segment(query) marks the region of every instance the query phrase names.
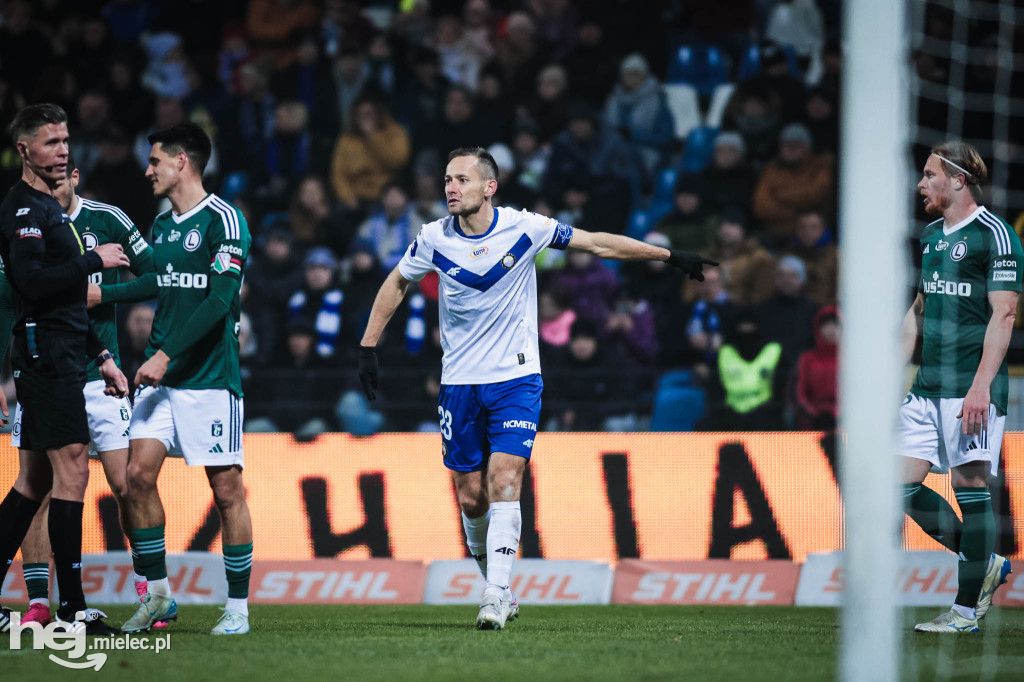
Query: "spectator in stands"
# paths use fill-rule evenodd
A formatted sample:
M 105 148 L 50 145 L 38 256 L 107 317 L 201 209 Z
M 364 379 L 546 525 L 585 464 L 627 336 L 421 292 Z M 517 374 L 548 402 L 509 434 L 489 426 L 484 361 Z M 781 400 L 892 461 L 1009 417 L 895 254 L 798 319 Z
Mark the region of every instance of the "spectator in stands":
M 331 200 L 331 194 L 323 178 L 315 175 L 309 175 L 301 179 L 291 196 L 288 211 L 288 224 L 292 236 L 301 248 L 305 249 L 315 245 L 326 245 L 343 255 L 355 230 L 355 222 L 338 219 Z
M 769 17 L 765 30 L 765 37 L 778 44 L 791 46 L 799 60 L 804 71 L 813 59 L 818 59 L 825 42 L 825 30 L 822 15 L 814 0 L 789 0 L 775 4 Z
M 475 110 L 475 99 L 470 91 L 454 84 L 446 93 L 442 118 L 438 124 L 432 127 L 422 126 L 423 134 L 418 142 L 423 144 L 425 148 L 435 148 L 445 159 L 450 151 L 466 144 L 469 139 L 485 147 L 497 140 L 497 131 L 490 128 L 485 120 L 480 117 Z
M 230 170 L 248 171 L 264 168 L 268 145 L 273 134 L 276 102 L 270 90 L 266 67 L 256 62 L 249 62 L 239 67 L 239 94 L 233 98 L 225 127 L 222 149 L 225 167 Z
M 289 297 L 303 286 L 302 260 L 295 248 L 292 235 L 284 224 L 271 224 L 263 235 L 262 248 L 253 249 L 247 266 L 245 279 L 250 293 L 245 308 L 249 313 L 257 341 L 257 364 L 266 364 L 281 345 L 281 331 L 285 326 L 287 315 L 287 304 Z
M 266 184 L 261 195 L 277 204 L 283 204 L 293 192 L 300 179 L 310 172 L 312 165 L 311 153 L 313 149 L 312 136 L 309 129 L 309 113 L 304 104 L 296 100 L 279 103 L 275 108 L 273 133 L 267 144 L 265 163 Z
M 808 91 L 803 118 L 803 122 L 808 129 L 819 153 L 837 155 L 839 144 L 839 116 L 838 107 L 835 95 L 823 87 L 818 87 Z
M 250 0 L 248 4 L 247 23 L 247 31 L 252 40 L 267 46 L 283 45 L 291 34 L 297 30 L 310 30 L 319 18 L 316 4 L 311 0 Z
M 615 273 L 592 254 L 580 251 L 569 251 L 564 269 L 552 273 L 548 286 L 568 291 L 571 298 L 570 306 L 580 318 L 596 325 L 598 329 L 604 329 L 613 305 L 618 296 L 619 283 Z
M 326 50 L 329 55 L 337 54 L 345 46 L 352 46 L 360 50 L 365 49 L 371 42 L 376 31 L 374 25 L 362 12 L 362 3 L 352 0 L 333 0 L 326 2 L 320 29 L 324 37 Z
M 528 0 L 524 4 L 526 10 L 533 19 L 542 49 L 552 62 L 560 62 L 574 49 L 577 39 L 578 11 L 575 5 L 567 0 Z
M 515 101 L 525 101 L 534 87 L 537 74 L 546 62 L 545 55 L 538 45 L 535 21 L 525 12 L 513 12 L 504 21 L 504 33 L 499 29 L 494 61 L 500 66 L 511 98 Z
M 292 39 L 296 59 L 285 68 L 277 71 L 272 79 L 272 88 L 276 98 L 285 101 L 294 100 L 302 103 L 306 108 L 309 118 L 309 129 L 313 136 L 312 147 L 314 154 L 321 155 L 324 138 L 333 143 L 339 123 L 338 102 L 330 61 L 323 56 L 320 44 L 313 33 L 299 32 Z
M 527 115 L 539 125 L 541 139 L 546 141 L 566 126 L 569 101 L 570 85 L 567 72 L 562 65 L 552 64 L 542 68 L 537 77 L 536 90 L 526 106 Z
M 563 289 L 554 289 L 550 287 L 545 287 L 538 296 L 539 334 L 542 347 L 542 356 L 549 349 L 563 348 L 569 343 L 572 327 L 577 318 L 576 312 L 570 308 L 571 300 L 570 293 Z
M 778 342 L 766 340 L 759 329 L 759 318 L 753 310 L 743 309 L 726 325 L 725 338 L 717 357 L 715 381 L 711 382 L 709 389 L 710 410 L 708 416 L 699 423 L 698 430 L 736 430 L 755 431 L 776 430 L 782 427 L 782 416 L 780 396 L 783 373 L 780 372 L 781 346 Z
M 671 366 L 671 357 L 674 348 L 678 352 L 678 344 L 680 318 L 683 313 L 682 294 L 684 277 L 682 273 L 661 261 L 623 262 L 621 273 L 623 287 L 629 300 L 646 301 L 652 310 L 659 355 L 658 364 L 663 367 Z M 654 230 L 644 237 L 644 242 L 665 248 L 672 248 L 667 236 Z
M 133 137 L 147 127 L 153 119 L 155 104 L 154 98 L 150 92 L 142 88 L 137 67 L 139 58 L 132 51 L 126 50 L 117 54 L 110 62 L 108 73 L 109 82 L 108 95 L 110 102 L 112 121 L 128 135 Z
M 711 164 L 701 171 L 701 183 L 704 190 L 703 195 L 709 209 L 719 213 L 732 210 L 739 210 L 749 214 L 756 180 L 756 176 L 747 159 L 743 138 L 739 133 L 732 131 L 721 132 L 715 139 L 713 156 Z
M 742 135 L 748 158 L 756 165 L 764 162 L 771 158 L 777 148 L 777 137 L 783 121 L 781 97 L 775 91 L 760 84 L 750 81 L 739 84 L 729 100 L 723 119 L 723 128 L 737 131 Z
M 16 89 L 22 93 L 29 93 L 40 76 L 44 67 L 48 64 L 53 53 L 52 43 L 34 22 L 32 4 L 23 0 L 14 0 L 5 4 L 3 16 L 3 23 L 0 27 L 0 59 L 5 75 Z
M 305 279 L 303 287 L 294 293 L 288 301 L 288 320 L 291 322 L 299 320 L 313 320 L 318 334 L 316 353 L 323 357 L 332 357 L 335 353 L 342 323 L 341 316 L 341 307 L 343 300 L 343 294 L 337 280 L 337 261 L 329 249 L 318 246 L 308 252 L 303 263 Z
M 797 219 L 797 228 L 791 245 L 785 251 L 799 257 L 806 266 L 807 280 L 804 290 L 806 296 L 820 305 L 835 303 L 837 295 L 838 248 L 826 227 L 824 216 L 820 212 L 810 211 L 801 214 Z
M 145 33 L 139 40 L 148 57 L 148 64 L 142 75 L 142 83 L 158 97 L 164 96 L 182 99 L 189 95 L 193 85 L 188 74 L 190 68 L 184 51 L 183 42 L 179 35 L 169 32 Z
M 501 71 L 495 63 L 491 62 L 480 72 L 479 86 L 476 99 L 475 108 L 478 117 L 487 122 L 488 126 L 492 131 L 491 137 L 500 140 L 506 140 L 509 132 L 512 128 L 516 106 L 507 95 L 506 88 Z
M 651 74 L 646 60 L 640 53 L 633 53 L 626 57 L 620 64 L 620 78 L 605 105 L 605 123 L 622 134 L 641 155 L 649 173 L 664 165 L 669 145 L 674 138 L 674 120 L 665 100 L 665 96 L 660 84 Z
M 748 237 L 744 218 L 740 213 L 733 211 L 722 218 L 712 247 L 709 251 L 709 257 L 721 263 L 718 269 L 726 274 L 727 286 L 731 300 L 740 305 L 749 305 L 759 303 L 771 296 L 775 277 L 774 259 L 755 237 Z
M 433 149 L 428 148 L 421 151 L 417 156 L 413 168 L 414 194 L 413 209 L 417 216 L 417 221 L 423 225 L 448 215 L 447 205 L 443 197 L 442 179 L 438 177 L 437 169 L 443 167 L 440 153 Z
M 366 240 L 359 239 L 354 241 L 349 251 L 349 262 L 344 281 L 344 299 L 342 307 L 342 342 L 346 349 L 356 349 L 365 329 L 371 308 L 381 281 L 381 265 L 374 245 Z
M 761 316 L 761 330 L 766 339 L 777 341 L 783 346 L 780 366 L 783 376 L 788 376 L 802 352 L 814 346 L 814 318 L 820 306 L 802 294 L 807 279 L 805 263 L 796 256 L 785 256 L 777 262 L 774 293 L 770 298 L 760 304 L 757 309 Z
M 360 240 L 364 240 L 371 244 L 382 269 L 382 275 L 391 271 L 398 263 L 423 225 L 414 221 L 414 213 L 410 210 L 408 193 L 401 184 L 393 182 L 384 187 L 380 204 L 372 211 L 370 216 L 360 227 L 357 234 Z
M 567 128 L 552 139 L 550 158 L 543 186 L 548 199 L 556 203 L 560 201 L 568 184 L 572 181 L 588 184 L 594 197 L 599 197 L 604 206 L 600 213 L 608 219 L 608 225 L 588 225 L 588 229 L 622 232 L 632 197 L 631 183 L 642 182 L 646 179 L 646 173 L 637 155 L 618 133 L 601 129 L 597 110 L 586 102 L 576 101 L 569 106 Z
M 418 47 L 413 49 L 410 56 L 412 77 L 400 82 L 396 93 L 394 109 L 397 121 L 407 129 L 415 142 L 417 149 L 428 147 L 431 141 L 427 132 L 436 129 L 443 117 L 447 91 L 451 85 L 441 72 L 439 57 L 435 49 L 424 47 Z
M 103 131 L 111 125 L 110 100 L 101 90 L 91 90 L 83 93 L 78 100 L 77 108 L 78 124 L 75 128 L 74 153 L 78 167 L 84 177 L 88 178 L 99 156 L 99 141 Z
M 444 15 L 437 18 L 434 22 L 433 44 L 439 55 L 442 72 L 451 83 L 463 87 L 472 92 L 476 92 L 482 63 L 480 56 L 472 44 L 465 35 L 462 22 L 459 17 L 452 15 Z
M 626 359 L 633 365 L 654 366 L 658 359 L 659 347 L 653 308 L 641 292 L 620 288 L 618 297 L 614 303 L 604 329 L 603 341 L 621 350 Z
M 89 174 L 84 176 L 85 186 L 102 201 L 118 206 L 143 230 L 148 230 L 154 214 L 155 202 L 152 192 L 152 184 L 145 178 L 143 169 L 136 162 L 132 154 L 131 144 L 125 133 L 111 123 L 98 136 L 98 156 Z
M 332 378 L 322 371 L 331 365 L 315 350 L 319 334 L 314 324 L 307 319 L 298 319 L 289 323 L 285 330 L 283 347 L 273 355 L 271 369 L 278 371 L 251 386 L 252 401 L 263 408 L 254 411 L 253 416 L 271 419 L 273 430 L 295 433 L 297 437 L 308 439 L 328 429 L 333 403 L 339 391 Z
M 682 173 L 678 176 L 673 193 L 673 211 L 658 221 L 656 230 L 668 237 L 672 248 L 698 252 L 706 250 L 712 243 L 720 220 L 704 199 L 707 189 L 700 175 L 695 173 Z
M 812 141 L 809 131 L 801 124 L 789 124 L 779 135 L 780 148 L 778 156 L 766 166 L 758 182 L 753 203 L 755 216 L 766 225 L 772 247 L 784 246 L 795 233 L 797 216 L 804 211 L 820 211 L 827 212 L 831 209 L 835 185 L 834 159 L 828 155 L 815 155 L 812 150 Z
M 731 301 L 725 286 L 726 281 L 720 268 L 714 268 L 705 273 L 705 281 L 697 283 L 696 296 L 688 313 L 681 318 L 685 321 L 683 343 L 676 343 L 667 354 L 672 365 L 682 365 L 693 366 L 695 374 L 702 381 L 708 380 L 711 375 L 711 370 L 716 366 L 718 353 L 723 341 L 723 325 L 731 321 L 737 306 Z
M 405 129 L 393 120 L 384 103 L 376 95 L 369 94 L 360 97 L 353 105 L 352 119 L 338 139 L 333 155 L 331 180 L 336 195 L 346 209 L 352 213 L 364 211 L 368 204 L 378 200 L 385 185 L 399 174 L 408 162 L 410 154 L 409 138 Z
M 599 431 L 607 413 L 602 404 L 618 392 L 613 376 L 608 371 L 622 366 L 623 359 L 601 341 L 600 327 L 587 320 L 577 319 L 572 326 L 569 341 L 563 352 L 558 354 L 555 364 L 565 371 L 557 383 L 552 383 L 549 389 L 551 403 L 558 408 L 553 411 L 557 430 Z
M 482 62 L 486 62 L 492 58 L 495 52 L 494 41 L 494 16 L 489 0 L 468 0 L 463 6 L 462 22 L 466 40 Z
M 566 58 L 563 63 L 567 70 L 569 80 L 573 85 L 573 94 L 594 105 L 603 105 L 608 94 L 612 89 L 617 76 L 617 67 L 613 50 L 609 49 L 605 35 L 606 28 L 593 17 L 585 16 L 578 30 L 578 41 L 576 47 Z M 585 4 L 579 9 L 586 14 L 590 11 L 590 6 Z
M 814 320 L 815 336 L 815 347 L 800 356 L 797 367 L 795 427 L 802 430 L 830 430 L 835 429 L 838 415 L 837 357 L 841 323 L 839 312 L 835 306 L 827 306 L 819 310 Z
M 761 72 L 742 85 L 747 88 L 759 89 L 774 94 L 780 101 L 782 121 L 798 120 L 802 115 L 806 95 L 804 84 L 791 70 L 789 58 L 780 45 L 770 42 L 761 46 Z
M 520 200 L 524 206 L 531 205 L 541 193 L 543 180 L 547 169 L 550 157 L 550 148 L 542 144 L 540 128 L 535 122 L 528 118 L 519 122 L 513 133 L 511 148 L 514 156 L 516 167 L 516 175 L 515 180 L 524 195 Z

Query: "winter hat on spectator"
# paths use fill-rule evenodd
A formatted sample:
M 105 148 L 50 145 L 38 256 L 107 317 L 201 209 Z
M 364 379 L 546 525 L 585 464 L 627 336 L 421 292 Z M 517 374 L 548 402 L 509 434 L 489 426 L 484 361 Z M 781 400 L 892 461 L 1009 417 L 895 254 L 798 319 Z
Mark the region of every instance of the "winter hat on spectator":
M 745 144 L 743 138 L 738 132 L 731 131 L 727 131 L 719 134 L 716 138 L 714 144 L 715 148 L 728 146 L 737 149 L 741 155 L 745 155 L 746 151 Z
M 812 141 L 811 134 L 807 127 L 799 123 L 793 123 L 783 128 L 779 137 L 780 143 L 795 142 L 801 142 L 808 146 L 812 146 Z
M 624 74 L 628 72 L 639 72 L 645 75 L 649 74 L 649 66 L 646 59 L 639 53 L 634 52 L 623 59 L 620 65 L 620 74 Z
M 799 277 L 802 283 L 806 281 L 807 278 L 806 267 L 802 259 L 796 256 L 790 255 L 779 259 L 777 269 L 786 268 L 793 270 Z
M 644 236 L 643 241 L 646 243 L 664 248 L 671 248 L 671 243 L 669 238 L 663 233 L 656 231 L 651 231 Z
M 597 109 L 590 103 L 585 100 L 575 100 L 568 106 L 567 113 L 567 117 L 568 121 L 585 120 L 597 126 L 600 118 Z
M 514 157 L 510 149 L 504 143 L 494 143 L 487 150 L 491 155 L 497 165 L 499 171 L 513 171 L 515 167 Z
M 337 266 L 337 262 L 331 250 L 325 247 L 318 247 L 310 250 L 307 254 L 303 262 L 303 267 L 307 268 L 315 266 L 326 267 L 334 270 Z

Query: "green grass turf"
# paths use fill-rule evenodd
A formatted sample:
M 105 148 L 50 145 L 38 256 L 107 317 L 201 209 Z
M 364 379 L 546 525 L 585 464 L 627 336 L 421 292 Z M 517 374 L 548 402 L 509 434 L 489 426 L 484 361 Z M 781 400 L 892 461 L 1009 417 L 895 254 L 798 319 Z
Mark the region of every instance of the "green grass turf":
M 834 678 L 838 634 L 836 609 L 781 607 L 705 607 L 639 606 L 523 607 L 522 617 L 500 633 L 474 630 L 475 606 L 272 606 L 252 606 L 252 634 L 239 637 L 212 637 L 207 634 L 220 612 L 214 607 L 182 606 L 180 620 L 170 626 L 171 650 L 158 655 L 143 651 L 110 651 L 101 672 L 66 670 L 47 660 L 46 651 L 10 650 L 8 636 L 0 635 L 0 676 L 5 680 L 111 679 L 137 682 L 223 680 L 427 680 L 677 680 L 821 680 Z M 990 615 L 984 636 L 944 636 L 904 633 L 905 679 L 1022 679 L 1024 675 L 1024 609 L 996 609 Z M 908 623 L 933 618 L 941 609 L 909 609 L 904 615 Z M 114 625 L 130 616 L 130 606 L 105 607 Z

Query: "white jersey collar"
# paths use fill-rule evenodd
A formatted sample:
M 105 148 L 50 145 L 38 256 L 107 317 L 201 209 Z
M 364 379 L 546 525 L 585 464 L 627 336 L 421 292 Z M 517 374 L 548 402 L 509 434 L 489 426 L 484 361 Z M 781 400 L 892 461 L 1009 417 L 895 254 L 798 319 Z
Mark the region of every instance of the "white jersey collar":
M 180 215 L 174 213 L 172 208 L 170 213 L 172 218 L 177 225 L 188 219 L 206 207 L 212 200 L 214 196 L 211 192 L 206 197 L 190 210 Z
M 966 218 L 954 225 L 950 226 L 943 222 L 943 233 L 947 236 L 960 229 L 972 222 L 984 211 L 986 210 L 984 206 L 978 206 L 974 212 L 973 212 Z
M 83 201 L 82 197 L 76 195 L 77 204 L 73 212 L 69 216 L 69 218 L 72 222 L 77 219 L 80 213 L 83 206 Z

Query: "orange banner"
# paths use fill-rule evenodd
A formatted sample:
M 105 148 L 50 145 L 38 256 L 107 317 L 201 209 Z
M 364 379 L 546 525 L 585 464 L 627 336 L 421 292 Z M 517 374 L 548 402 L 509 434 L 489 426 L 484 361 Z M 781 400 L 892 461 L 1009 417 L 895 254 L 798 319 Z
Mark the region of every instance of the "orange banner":
M 630 558 L 673 561 L 715 558 L 803 560 L 808 553 L 833 551 L 842 547 L 840 496 L 820 433 L 816 433 L 602 434 L 539 434 L 524 487 L 522 557 L 614 561 Z M 423 434 L 384 434 L 367 438 L 331 433 L 310 444 L 299 444 L 286 434 L 245 435 L 245 479 L 255 532 L 255 558 L 286 560 L 332 557 L 347 559 L 390 558 L 413 560 L 454 559 L 466 556 L 460 517 L 448 471 L 441 464 L 440 436 Z M 167 459 L 158 484 L 167 514 L 167 551 L 220 551 L 219 522 L 204 473 L 176 459 Z M 93 462 L 86 503 L 84 552 L 95 553 L 124 548 L 114 506 L 98 462 Z M 1004 459 L 1016 537 L 1024 537 L 1024 434 L 1013 433 L 1004 441 Z M 8 489 L 17 475 L 17 455 L 8 447 L 0 455 L 0 490 Z M 908 527 L 906 546 L 912 549 L 937 549 L 937 545 L 915 527 Z M 953 500 L 947 477 L 931 477 L 927 483 Z

